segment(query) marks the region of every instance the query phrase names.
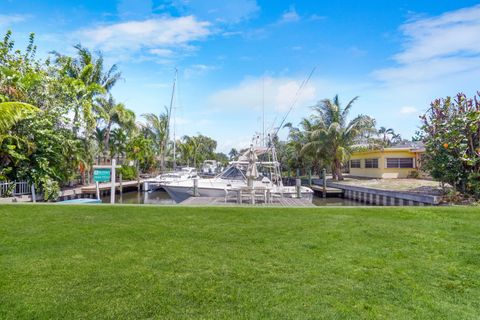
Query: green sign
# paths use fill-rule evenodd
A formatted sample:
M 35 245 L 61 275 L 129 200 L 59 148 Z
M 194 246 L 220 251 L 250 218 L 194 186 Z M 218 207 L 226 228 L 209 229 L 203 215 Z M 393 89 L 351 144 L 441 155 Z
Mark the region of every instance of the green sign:
M 94 169 L 94 173 L 93 177 L 95 182 L 106 182 L 110 181 L 111 177 L 110 169 Z

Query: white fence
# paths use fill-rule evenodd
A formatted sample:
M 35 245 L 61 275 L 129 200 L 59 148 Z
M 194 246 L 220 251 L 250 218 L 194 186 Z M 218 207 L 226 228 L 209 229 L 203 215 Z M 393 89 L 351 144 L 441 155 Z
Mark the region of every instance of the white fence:
M 25 181 L 20 181 L 22 182 L 0 182 L 0 197 L 12 196 L 27 195 L 31 194 L 31 184 Z

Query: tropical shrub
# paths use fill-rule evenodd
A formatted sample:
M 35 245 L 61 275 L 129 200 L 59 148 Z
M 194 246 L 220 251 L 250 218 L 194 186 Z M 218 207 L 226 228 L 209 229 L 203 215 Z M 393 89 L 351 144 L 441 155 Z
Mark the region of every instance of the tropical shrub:
M 60 187 L 57 181 L 55 181 L 48 177 L 42 177 L 39 182 L 41 186 L 41 190 L 43 191 L 43 196 L 45 201 L 57 200 L 60 191 Z
M 134 166 L 130 166 L 124 165 L 120 168 L 119 173 L 123 174 L 122 175 L 122 179 L 125 180 L 135 180 L 137 177 L 137 170 Z
M 422 138 L 426 148 L 426 153 L 422 163 L 423 168 L 435 179 L 443 183 L 447 183 L 463 194 L 480 199 L 480 92 L 472 99 L 461 93 L 454 99 L 450 97 L 433 101 L 429 110 L 421 118 L 423 123 L 422 128 Z

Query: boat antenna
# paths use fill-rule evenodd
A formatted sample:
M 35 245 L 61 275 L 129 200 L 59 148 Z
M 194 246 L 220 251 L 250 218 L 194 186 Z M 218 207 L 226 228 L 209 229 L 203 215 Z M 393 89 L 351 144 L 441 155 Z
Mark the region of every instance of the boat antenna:
M 175 89 L 178 75 L 178 70 L 175 66 L 175 74 L 172 89 L 171 99 L 170 104 L 168 118 L 168 127 L 170 127 L 170 122 L 174 100 Z M 176 146 L 175 127 L 175 118 L 173 121 L 173 168 L 175 171 L 176 167 Z

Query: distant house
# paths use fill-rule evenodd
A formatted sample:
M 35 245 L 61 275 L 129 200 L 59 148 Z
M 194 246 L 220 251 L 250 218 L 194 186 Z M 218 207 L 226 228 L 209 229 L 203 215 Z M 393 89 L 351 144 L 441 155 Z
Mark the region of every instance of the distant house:
M 421 169 L 421 158 L 425 151 L 423 145 L 417 143 L 413 143 L 408 145 L 399 145 L 378 150 L 370 150 L 354 152 L 349 162 L 349 171 L 352 176 L 376 178 L 403 178 L 425 176 Z

